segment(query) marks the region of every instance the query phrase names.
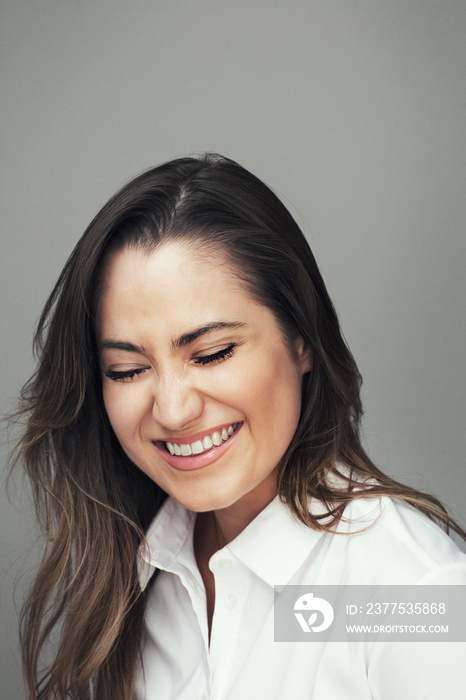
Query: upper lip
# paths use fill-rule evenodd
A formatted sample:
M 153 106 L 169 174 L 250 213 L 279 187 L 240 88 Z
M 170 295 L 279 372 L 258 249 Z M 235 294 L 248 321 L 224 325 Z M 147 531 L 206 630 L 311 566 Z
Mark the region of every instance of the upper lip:
M 231 425 L 235 425 L 235 423 L 238 427 L 241 421 L 233 421 L 226 423 L 224 423 L 219 426 L 207 429 L 207 430 L 190 435 L 184 436 L 172 436 L 160 438 L 157 440 L 153 440 L 153 442 L 157 442 L 161 441 L 179 444 L 192 444 L 192 443 L 202 439 L 207 436 L 211 436 L 215 432 L 222 432 L 223 428 L 227 428 Z

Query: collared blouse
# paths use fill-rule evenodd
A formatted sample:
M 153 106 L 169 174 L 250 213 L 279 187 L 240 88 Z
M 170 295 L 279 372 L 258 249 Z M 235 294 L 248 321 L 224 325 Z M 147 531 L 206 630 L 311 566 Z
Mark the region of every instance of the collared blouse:
M 205 591 L 192 548 L 195 515 L 169 497 L 157 515 L 147 534 L 148 548 L 141 549 L 139 558 L 141 585 L 146 587 L 157 568 L 157 575 L 150 590 L 146 613 L 142 661 L 137 677 L 136 700 L 357 700 L 438 700 L 442 698 L 466 698 L 464 668 L 466 661 L 466 643 L 434 642 L 328 642 L 298 643 L 274 641 L 274 585 L 464 584 L 466 608 L 466 556 L 439 527 L 406 503 L 386 497 L 353 500 L 345 511 L 345 517 L 333 533 L 317 532 L 299 522 L 277 496 L 237 538 L 211 557 L 209 565 L 215 579 L 215 607 L 209 646 Z M 319 504 L 310 502 L 314 512 Z

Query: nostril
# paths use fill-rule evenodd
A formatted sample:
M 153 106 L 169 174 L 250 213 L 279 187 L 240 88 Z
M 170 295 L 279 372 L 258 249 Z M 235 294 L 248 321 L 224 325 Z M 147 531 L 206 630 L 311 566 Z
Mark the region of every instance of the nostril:
M 155 423 L 166 433 L 177 433 L 181 431 L 185 431 L 190 424 L 199 419 L 204 409 L 204 404 L 203 397 L 197 392 L 189 386 L 185 386 L 181 387 L 166 383 L 160 385 L 154 393 L 152 409 L 152 416 Z

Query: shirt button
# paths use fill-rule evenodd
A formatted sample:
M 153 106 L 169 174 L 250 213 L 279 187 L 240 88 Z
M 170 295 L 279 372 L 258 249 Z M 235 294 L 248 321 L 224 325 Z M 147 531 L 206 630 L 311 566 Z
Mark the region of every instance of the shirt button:
M 226 606 L 230 609 L 231 609 L 235 607 L 237 603 L 237 599 L 235 595 L 231 594 L 230 594 L 226 596 L 225 600 Z
M 218 562 L 219 568 L 226 569 L 231 567 L 232 565 L 232 561 L 229 559 L 225 559 L 222 559 Z

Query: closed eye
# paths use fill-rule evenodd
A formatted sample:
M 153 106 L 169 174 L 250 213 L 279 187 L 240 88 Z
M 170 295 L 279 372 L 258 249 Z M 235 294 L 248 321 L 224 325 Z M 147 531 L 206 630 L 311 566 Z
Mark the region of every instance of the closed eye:
M 127 381 L 131 381 L 135 376 L 147 371 L 148 368 L 138 368 L 125 371 L 121 371 L 107 370 L 104 375 L 113 381 L 120 381 L 122 382 Z
M 236 345 L 235 342 L 227 347 L 208 355 L 195 357 L 193 360 L 195 364 L 202 365 L 217 363 L 221 362 L 233 356 Z M 123 371 L 108 370 L 103 374 L 112 381 L 121 382 L 131 381 L 134 377 L 143 373 L 150 368 L 137 368 Z
M 212 354 L 203 356 L 199 356 L 194 358 L 194 364 L 206 365 L 212 363 L 217 363 L 222 361 L 232 356 L 237 345 L 233 343 L 227 347 L 220 350 Z

